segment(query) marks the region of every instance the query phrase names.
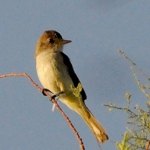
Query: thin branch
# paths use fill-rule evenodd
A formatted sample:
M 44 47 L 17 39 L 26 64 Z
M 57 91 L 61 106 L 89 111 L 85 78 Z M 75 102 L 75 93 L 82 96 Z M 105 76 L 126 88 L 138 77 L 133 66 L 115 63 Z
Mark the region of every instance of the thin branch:
M 46 91 L 44 92 L 52 103 L 55 104 L 56 107 L 59 112 L 60 112 L 64 119 L 67 123 L 69 127 L 70 127 L 78 142 L 80 146 L 80 148 L 81 150 L 85 150 L 84 144 L 81 137 L 80 136 L 78 132 L 75 128 L 68 116 L 67 116 L 58 104 L 56 100 L 53 98 L 52 97 L 53 93 L 48 92 L 50 91 Z M 35 88 L 42 93 L 43 89 L 43 88 L 38 85 L 27 73 L 23 72 L 21 73 L 14 73 L 0 74 L 0 78 L 16 77 L 20 77 L 27 78 L 34 88 Z
M 123 110 L 135 116 L 137 116 L 135 113 L 128 108 L 126 107 L 121 107 L 110 104 L 104 104 L 105 107 L 116 109 Z
M 146 150 L 150 150 L 150 142 L 149 140 L 146 144 Z
M 145 90 L 150 88 L 148 87 L 147 87 L 140 82 L 142 81 L 140 81 L 136 72 L 136 71 L 140 71 L 140 73 L 141 73 L 145 76 L 147 76 L 141 69 L 137 67 L 136 63 L 128 57 L 128 56 L 123 50 L 119 49 L 118 51 L 119 53 L 125 60 L 128 64 L 130 68 L 130 69 L 132 72 L 133 77 L 141 92 L 149 99 L 150 99 L 150 94 Z M 149 81 L 149 78 L 146 79 Z

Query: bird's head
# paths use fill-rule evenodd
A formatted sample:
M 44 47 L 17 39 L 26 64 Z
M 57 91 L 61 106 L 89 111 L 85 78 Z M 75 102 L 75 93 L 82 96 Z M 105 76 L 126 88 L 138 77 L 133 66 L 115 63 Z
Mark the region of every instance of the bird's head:
M 63 45 L 64 45 L 71 42 L 70 40 L 64 40 L 61 35 L 61 34 L 54 30 L 50 30 L 46 31 L 42 34 L 37 43 L 36 48 L 36 55 L 37 55 L 41 52 L 46 51 L 53 52 L 57 52 L 62 51 Z

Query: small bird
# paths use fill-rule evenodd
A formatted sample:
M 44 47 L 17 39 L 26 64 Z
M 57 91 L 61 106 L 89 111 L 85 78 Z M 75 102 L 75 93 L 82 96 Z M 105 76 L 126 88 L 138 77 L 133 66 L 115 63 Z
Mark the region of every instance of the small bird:
M 39 79 L 44 88 L 49 90 L 53 93 L 57 95 L 58 93 L 59 97 L 60 101 L 70 108 L 70 109 L 74 111 L 83 119 L 94 135 L 98 142 L 102 143 L 108 140 L 108 136 L 105 131 L 100 122 L 99 123 L 96 119 L 85 104 L 86 94 L 79 79 L 76 74 L 69 58 L 64 52 L 63 54 L 63 46 L 71 42 L 70 40 L 66 40 L 62 38 L 61 34 L 54 30 L 50 30 L 46 31 L 42 34 L 37 42 L 36 47 L 35 53 L 36 61 L 36 68 L 38 76 Z

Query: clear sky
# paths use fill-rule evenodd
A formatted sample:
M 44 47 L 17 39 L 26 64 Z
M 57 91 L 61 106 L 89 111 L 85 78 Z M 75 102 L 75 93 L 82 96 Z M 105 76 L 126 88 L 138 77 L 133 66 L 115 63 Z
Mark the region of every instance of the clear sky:
M 44 30 L 53 29 L 58 30 L 64 38 L 72 40 L 72 43 L 67 45 L 63 50 L 70 58 L 77 74 L 82 82 L 88 97 L 86 103 L 98 120 L 100 120 L 108 132 L 110 139 L 106 144 L 102 145 L 102 149 L 107 150 L 115 150 L 116 149 L 114 144 L 116 140 L 120 140 L 122 134 L 126 128 L 126 114 L 119 112 L 109 112 L 103 105 L 110 102 L 121 104 L 125 104 L 124 96 L 124 92 L 129 91 L 134 95 L 134 103 L 138 103 L 142 104 L 145 100 L 143 96 L 139 91 L 134 82 L 128 66 L 119 56 L 117 52 L 117 48 L 121 48 L 144 70 L 149 71 L 150 63 L 150 0 L 128 0 L 124 1 L 116 0 L 77 0 L 73 1 L 67 0 L 14 0 L 1 1 L 0 8 L 0 73 L 15 72 L 26 72 L 30 74 L 35 81 L 39 82 L 35 71 L 34 50 L 36 41 L 39 36 Z M 78 143 L 63 119 L 57 111 L 53 112 L 51 110 L 52 104 L 40 93 L 33 88 L 26 79 L 14 78 L 9 79 L 0 79 L 0 150 L 7 150 L 75 150 L 79 149 Z M 61 104 L 65 111 L 69 116 L 83 139 L 87 150 L 98 150 L 99 148 L 95 139 L 81 119 L 75 114 Z

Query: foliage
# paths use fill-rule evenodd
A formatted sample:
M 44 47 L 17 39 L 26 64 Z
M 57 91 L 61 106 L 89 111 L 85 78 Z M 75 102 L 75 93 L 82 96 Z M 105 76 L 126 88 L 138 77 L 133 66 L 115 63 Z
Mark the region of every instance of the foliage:
M 123 111 L 125 111 L 128 116 L 128 122 L 127 120 L 128 125 L 128 129 L 126 129 L 125 133 L 124 133 L 122 138 L 121 141 L 116 142 L 116 144 L 117 150 L 150 150 L 150 82 L 150 78 L 140 69 L 137 66 L 122 50 L 119 50 L 119 52 L 127 62 L 129 65 L 132 72 L 132 74 L 137 85 L 142 93 L 143 93 L 147 100 L 147 103 L 145 104 L 145 108 L 141 108 L 143 107 L 137 105 L 135 106 L 131 106 L 131 100 L 132 96 L 130 93 L 126 93 L 125 96 L 127 101 L 127 105 L 125 107 L 121 107 L 117 105 L 113 104 L 108 104 L 104 106 L 106 106 L 110 109 L 109 110 L 115 109 Z

